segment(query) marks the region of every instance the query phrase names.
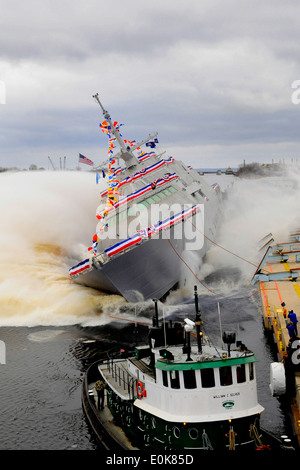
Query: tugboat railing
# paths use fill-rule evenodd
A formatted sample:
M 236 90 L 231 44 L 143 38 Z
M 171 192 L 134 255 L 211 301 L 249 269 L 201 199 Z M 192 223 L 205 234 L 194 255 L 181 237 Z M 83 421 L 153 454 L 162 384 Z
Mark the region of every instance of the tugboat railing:
M 121 367 L 118 363 L 124 363 L 124 360 L 119 358 L 118 359 L 108 356 L 106 362 L 108 371 L 112 378 L 118 385 L 122 389 L 127 392 L 130 401 L 131 399 L 137 398 L 137 394 L 136 389 L 137 379 L 128 372 L 128 371 Z

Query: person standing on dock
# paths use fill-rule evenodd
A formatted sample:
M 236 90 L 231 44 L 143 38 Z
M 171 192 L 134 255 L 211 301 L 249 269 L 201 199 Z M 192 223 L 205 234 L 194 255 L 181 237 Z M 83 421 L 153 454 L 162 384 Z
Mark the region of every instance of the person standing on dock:
M 296 337 L 298 335 L 297 330 L 297 324 L 298 322 L 296 314 L 292 311 L 294 310 L 290 310 L 288 314 L 288 317 L 293 324 L 294 325 L 295 333 Z
M 288 332 L 290 337 L 290 341 L 292 341 L 298 338 L 297 337 L 295 330 L 295 327 L 292 321 L 290 321 L 287 326 Z
M 287 317 L 287 310 L 285 302 L 282 302 L 281 305 L 283 309 L 283 315 L 286 320 Z
M 103 409 L 104 407 L 104 391 L 106 387 L 106 385 L 104 381 L 100 380 L 98 380 L 95 385 L 98 397 L 98 410 Z

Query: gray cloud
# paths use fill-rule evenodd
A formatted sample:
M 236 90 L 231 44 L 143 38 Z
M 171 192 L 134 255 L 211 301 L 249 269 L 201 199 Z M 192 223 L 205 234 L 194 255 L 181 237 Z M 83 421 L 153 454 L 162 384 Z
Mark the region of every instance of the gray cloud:
M 109 2 L 90 0 L 83 3 L 78 1 L 31 0 L 24 2 L 13 0 L 8 3 L 1 0 L 0 33 L 0 78 L 6 84 L 6 105 L 0 105 L 0 166 L 27 166 L 31 163 L 43 164 L 48 154 L 67 154 L 76 161 L 79 150 L 100 159 L 103 148 L 105 158 L 106 140 L 97 127 L 102 118 L 101 111 L 92 99 L 92 94 L 99 91 L 102 100 L 115 119 L 125 123 L 124 132 L 128 138 L 142 139 L 151 131 L 158 131 L 161 142 L 174 156 L 196 166 L 205 150 L 214 166 L 241 163 L 241 148 L 250 161 L 264 161 L 282 155 L 286 147 L 297 158 L 299 139 L 298 124 L 300 108 L 291 102 L 292 82 L 299 79 L 299 35 L 298 22 L 300 7 L 294 2 L 248 0 L 241 2 L 237 0 L 220 1 L 168 0 L 160 1 L 116 0 Z

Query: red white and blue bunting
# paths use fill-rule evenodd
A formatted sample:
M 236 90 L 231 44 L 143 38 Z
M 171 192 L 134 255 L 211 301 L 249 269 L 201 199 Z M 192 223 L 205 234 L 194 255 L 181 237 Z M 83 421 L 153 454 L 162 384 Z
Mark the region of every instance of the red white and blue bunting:
M 175 158 L 171 157 L 167 159 L 163 159 L 158 162 L 135 173 L 133 176 L 129 176 L 120 181 L 118 187 L 119 188 L 125 184 L 130 183 L 152 172 L 157 170 L 166 164 L 174 163 L 174 159 Z M 103 197 L 107 195 L 107 189 L 100 193 L 101 197 Z M 116 170 L 114 173 L 115 177 L 116 175 Z
M 138 231 L 135 235 L 104 250 L 105 253 L 110 257 L 123 251 L 130 247 L 140 243 L 144 239 L 149 238 L 150 236 L 170 227 L 187 217 L 193 215 L 198 209 L 198 204 L 190 208 L 183 211 L 163 221 L 153 224 L 145 229 Z
M 90 268 L 90 261 L 91 260 L 87 259 L 81 262 L 69 269 L 69 274 L 71 277 L 76 276 L 80 274 Z

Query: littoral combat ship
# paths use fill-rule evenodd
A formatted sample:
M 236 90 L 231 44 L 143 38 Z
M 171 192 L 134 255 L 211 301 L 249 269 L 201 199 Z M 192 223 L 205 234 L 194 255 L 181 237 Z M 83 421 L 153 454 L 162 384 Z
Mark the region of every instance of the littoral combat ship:
M 218 184 L 209 185 L 198 172 L 182 162 L 157 151 L 158 140 L 157 134 L 151 135 L 141 142 L 130 141 L 123 138 L 120 130 L 121 124 L 112 120 L 96 94 L 93 96 L 103 111 L 104 119 L 99 128 L 108 135 L 109 143 L 109 157 L 102 171 L 107 187 L 101 193 L 101 202 L 96 213 L 98 222 L 87 257 L 69 270 L 70 277 L 76 282 L 106 292 L 122 295 L 127 301 L 132 302 L 155 298 L 160 300 L 174 287 L 184 280 L 184 272 L 192 261 L 197 259 L 199 264 L 216 232 L 220 218 L 222 193 Z M 114 155 L 117 143 L 120 149 Z

